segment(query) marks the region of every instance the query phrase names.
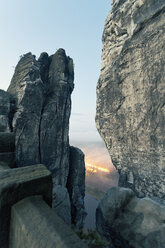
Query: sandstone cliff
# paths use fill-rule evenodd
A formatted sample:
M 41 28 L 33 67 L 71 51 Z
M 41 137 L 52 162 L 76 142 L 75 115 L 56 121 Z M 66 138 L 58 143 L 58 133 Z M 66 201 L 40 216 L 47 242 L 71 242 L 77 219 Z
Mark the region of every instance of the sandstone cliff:
M 79 204 L 79 210 L 75 209 L 75 214 L 79 219 L 71 218 L 71 207 L 70 210 L 70 216 L 66 216 L 65 210 L 63 213 L 63 219 L 70 224 L 75 223 L 78 227 L 82 227 L 84 216 L 85 177 L 81 177 L 81 185 L 75 183 L 79 189 L 71 199 L 69 195 L 70 188 L 66 189 L 68 181 L 68 175 L 73 174 L 72 177 L 75 178 L 84 175 L 85 169 L 84 161 L 82 156 L 82 162 L 78 161 L 80 173 L 74 173 L 70 159 L 69 132 L 69 121 L 71 110 L 71 96 L 74 86 L 74 75 L 73 60 L 65 54 L 64 49 L 59 49 L 54 55 L 50 56 L 46 53 L 42 53 L 38 60 L 30 53 L 26 54 L 22 56 L 17 66 L 9 87 L 7 92 L 0 92 L 4 100 L 7 104 L 0 116 L 0 128 L 4 131 L 12 131 L 15 135 L 15 143 L 16 165 L 19 167 L 37 164 L 44 164 L 52 172 L 54 189 L 53 191 L 54 195 L 52 199 L 56 200 L 61 199 L 59 194 L 65 191 L 68 207 L 74 200 L 73 198 L 81 197 L 81 207 Z M 53 205 L 61 217 L 61 211 L 56 203 Z M 64 202 L 62 202 L 61 207 L 65 208 Z M 84 192 L 77 196 L 76 193 Z M 59 185 L 62 187 L 55 187 Z
M 67 177 L 69 169 L 69 139 L 68 135 L 69 125 L 69 120 L 71 108 L 71 93 L 73 89 L 73 82 L 74 76 L 73 71 L 69 74 L 69 66 L 68 66 L 70 59 L 66 57 L 64 50 L 60 49 L 51 58 L 45 53 L 41 55 L 38 62 L 30 52 L 24 56 L 23 56 L 16 67 L 14 75 L 9 86 L 8 91 L 13 98 L 14 103 L 14 114 L 12 122 L 13 131 L 15 132 L 16 140 L 16 162 L 18 166 L 23 166 L 40 163 L 46 164 L 53 174 L 54 182 L 58 184 L 66 185 Z
M 97 105 L 96 122 L 98 130 L 106 145 L 112 158 L 113 163 L 118 170 L 120 175 L 119 185 L 133 188 L 137 195 L 141 197 L 146 196 L 157 196 L 165 199 L 165 146 L 164 133 L 165 93 L 165 0 L 114 0 L 112 4 L 112 8 L 105 22 L 105 26 L 103 34 L 103 43 L 101 72 L 97 87 Z

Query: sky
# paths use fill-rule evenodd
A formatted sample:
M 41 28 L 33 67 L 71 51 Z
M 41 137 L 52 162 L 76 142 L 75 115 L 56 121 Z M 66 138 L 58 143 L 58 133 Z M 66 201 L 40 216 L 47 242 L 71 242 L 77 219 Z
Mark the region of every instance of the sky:
M 21 55 L 30 51 L 38 57 L 40 53 L 45 51 L 50 55 L 54 53 L 59 48 L 64 48 L 67 55 L 73 58 L 75 71 L 75 88 L 72 94 L 72 112 L 70 122 L 70 142 L 74 144 L 75 142 L 82 143 L 97 142 L 101 140 L 95 126 L 96 98 L 96 85 L 100 74 L 101 54 L 102 42 L 101 40 L 104 26 L 104 22 L 112 4 L 110 0 L 48 0 L 0 0 L 0 28 L 1 32 L 0 45 L 0 88 L 6 90 L 8 87 L 16 65 Z

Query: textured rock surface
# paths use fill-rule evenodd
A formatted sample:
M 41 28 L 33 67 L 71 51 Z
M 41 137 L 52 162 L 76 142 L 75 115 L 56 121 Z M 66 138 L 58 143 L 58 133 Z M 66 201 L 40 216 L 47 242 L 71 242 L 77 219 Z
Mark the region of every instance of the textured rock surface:
M 70 149 L 70 169 L 67 184 L 67 186 L 69 193 L 71 201 L 71 209 L 72 223 L 78 228 L 83 228 L 83 225 L 86 214 L 84 210 L 84 206 L 85 186 L 85 169 L 84 156 L 83 152 L 79 149 L 75 147 L 71 146 Z
M 49 57 L 46 53 L 42 53 L 38 61 L 34 58 L 36 57 L 30 53 L 23 56 L 16 67 L 15 72 L 8 90 L 14 103 L 14 113 L 12 125 L 16 138 L 16 162 L 18 166 L 24 166 L 39 163 L 43 163 L 51 170 L 55 184 L 61 184 L 65 186 L 69 169 L 69 141 L 68 137 L 69 127 L 69 121 L 71 106 L 71 101 L 70 97 L 73 89 L 73 83 L 74 75 L 73 68 L 70 69 L 71 58 L 67 57 L 63 49 L 59 49 L 54 55 Z
M 13 133 L 10 133 L 0 132 L 0 152 L 14 152 L 15 148 L 15 138 Z
M 2 90 L 0 90 L 0 132 L 10 132 L 9 118 L 10 106 L 10 98 L 8 93 Z
M 73 170 L 73 166 L 69 159 L 70 155 L 69 140 L 69 121 L 71 109 L 71 96 L 74 86 L 73 82 L 74 76 L 73 60 L 65 54 L 64 49 L 59 49 L 54 55 L 50 56 L 46 53 L 42 53 L 38 60 L 30 53 L 24 54 L 16 67 L 15 72 L 8 90 L 8 94 L 10 94 L 10 114 L 11 129 L 15 134 L 15 142 L 16 164 L 19 167 L 40 163 L 44 164 L 52 172 L 54 188 L 53 200 L 58 200 L 67 194 L 67 198 L 61 204 L 59 208 L 54 201 L 53 204 L 58 210 L 59 214 L 67 223 L 71 223 L 71 218 L 69 196 L 66 187 L 68 181 L 68 189 L 70 192 L 72 205 L 76 204 L 75 211 L 74 223 L 77 222 L 76 226 L 81 226 L 83 221 L 84 211 L 84 203 L 85 175 L 84 173 L 80 184 L 76 184 L 79 182 L 81 173 L 84 171 L 84 157 L 75 155 L 74 162 L 80 172 Z M 74 190 L 70 185 L 71 181 L 67 178 L 73 178 Z M 61 184 L 61 192 L 59 191 L 60 187 Z
M 71 225 L 71 205 L 68 190 L 64 187 L 60 185 L 57 185 L 53 187 L 53 201 L 52 206 L 56 211 L 57 214 L 69 225 Z
M 131 187 L 139 197 L 147 196 L 157 196 L 165 199 L 165 159 L 164 155 L 165 143 L 164 137 L 165 89 L 165 72 L 164 68 L 165 64 L 165 4 L 164 0 L 117 0 L 112 2 L 112 9 L 106 20 L 103 36 L 102 68 L 100 78 L 97 87 L 97 108 L 96 121 L 97 127 L 108 149 L 114 163 L 120 174 L 119 185 Z
M 11 168 L 15 168 L 16 167 L 15 164 L 15 152 L 3 152 L 5 153 L 0 153 L 0 161 L 5 163 Z
M 86 245 L 82 242 L 71 228 L 63 222 L 51 208 L 44 202 L 40 196 L 33 197 L 29 197 L 19 202 L 12 207 L 11 219 L 10 238 L 10 248 L 30 248 L 28 247 L 35 248 L 86 248 Z
M 15 72 L 8 90 L 13 100 L 14 104 L 14 114 L 12 124 L 13 130 L 15 134 L 16 144 L 16 162 L 17 166 L 25 166 L 40 163 L 40 159 L 39 150 L 40 149 L 39 142 L 39 132 L 41 113 L 43 104 L 44 86 L 40 76 L 39 66 L 34 56 L 30 53 L 28 53 L 20 59 L 19 63 L 16 67 Z
M 11 167 L 11 168 L 15 167 L 15 138 L 13 133 L 1 132 L 0 133 L 0 164 L 2 164 L 2 168 L 6 165 L 7 167 Z
M 69 121 L 71 109 L 71 93 L 74 87 L 73 82 L 74 77 L 73 68 L 70 69 L 69 65 L 72 60 L 68 57 L 66 57 L 64 50 L 60 49 L 52 56 L 51 61 L 49 68 L 46 97 L 43 108 L 42 112 L 40 128 L 40 154 L 42 163 L 46 164 L 47 166 L 52 172 L 54 176 L 55 180 L 54 179 L 55 184 L 60 184 L 64 186 L 66 185 L 67 178 L 69 169 L 69 135 L 68 137 L 69 129 Z
M 0 171 L 0 247 L 8 248 L 8 238 L 9 230 L 10 214 L 11 206 L 20 200 L 26 197 L 34 195 L 42 195 L 47 202 L 51 205 L 52 195 L 52 178 L 50 173 L 45 166 L 41 165 L 30 166 L 21 168 L 4 170 Z
M 127 248 L 149 248 L 153 247 L 164 248 L 165 246 L 165 205 L 147 198 L 143 198 L 141 199 L 136 197 L 131 189 L 121 188 L 111 188 L 105 195 L 99 204 L 96 214 L 96 222 L 98 231 L 112 241 L 113 247 Z

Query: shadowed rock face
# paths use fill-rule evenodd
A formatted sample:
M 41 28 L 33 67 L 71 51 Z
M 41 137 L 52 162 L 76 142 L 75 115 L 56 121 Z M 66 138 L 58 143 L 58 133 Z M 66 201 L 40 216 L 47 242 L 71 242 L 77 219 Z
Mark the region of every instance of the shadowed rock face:
M 64 49 L 59 49 L 54 55 L 50 56 L 46 53 L 42 53 L 38 60 L 30 53 L 26 54 L 22 56 L 16 68 L 7 93 L 5 93 L 8 98 L 10 96 L 9 108 L 10 106 L 9 121 L 11 124 L 11 129 L 15 134 L 15 144 L 16 164 L 18 167 L 27 166 L 34 164 L 43 163 L 52 172 L 53 182 L 53 199 L 59 201 L 66 194 L 67 200 L 60 203 L 60 210 L 57 211 L 62 218 L 69 224 L 71 221 L 71 209 L 66 209 L 75 198 L 79 200 L 79 204 L 75 214 L 79 217 L 73 222 L 79 227 L 83 225 L 84 215 L 84 194 L 77 195 L 81 189 L 85 189 L 85 177 L 81 178 L 81 171 L 85 171 L 84 156 L 81 156 L 82 162 L 79 157 L 77 162 L 80 173 L 74 173 L 70 159 L 69 136 L 69 121 L 71 110 L 71 96 L 74 86 L 73 82 L 74 78 L 73 61 L 70 57 L 66 56 Z M 68 177 L 72 177 L 77 181 L 81 180 L 81 185 L 76 185 L 76 191 L 74 191 L 74 197 L 69 197 L 70 185 L 67 185 Z M 57 209 L 57 205 L 54 201 L 53 206 Z M 67 210 L 62 213 L 61 209 Z M 75 159 L 75 167 L 76 165 L 76 157 Z
M 84 183 L 85 179 L 85 170 L 84 153 L 78 148 L 71 146 L 70 149 L 70 169 L 68 177 L 67 186 L 69 193 L 69 194 L 71 201 L 71 212 L 72 222 L 78 229 L 82 229 L 83 227 L 84 217 L 85 219 L 86 214 L 84 210 L 85 185 Z
M 73 83 L 74 75 L 73 71 L 69 73 L 69 63 L 71 59 L 67 57 L 63 49 L 59 49 L 53 56 L 49 57 L 46 53 L 42 53 L 38 61 L 35 58 L 31 53 L 24 55 L 19 62 L 16 68 L 15 72 L 8 90 L 15 102 L 15 111 L 12 123 L 13 129 L 16 137 L 16 162 L 18 166 L 24 166 L 42 162 L 44 164 L 51 170 L 55 184 L 66 185 L 67 177 L 69 170 L 69 140 L 68 136 L 69 126 L 69 120 L 71 108 L 71 93 L 74 87 Z
M 60 185 L 57 185 L 53 187 L 53 202 L 52 206 L 55 210 L 58 215 L 69 225 L 73 224 L 72 223 L 71 218 L 71 205 L 68 190 L 64 187 Z
M 8 91 L 11 95 L 14 103 L 14 113 L 12 123 L 13 130 L 15 134 L 16 150 L 16 163 L 18 167 L 34 164 L 40 163 L 40 157 L 39 134 L 40 122 L 42 109 L 44 101 L 44 93 L 45 87 L 41 79 L 40 74 L 39 66 L 34 56 L 30 53 L 23 56 L 16 67 L 14 75 L 9 86 Z
M 9 247 L 8 244 L 10 220 L 11 208 L 14 204 L 23 199 L 29 196 L 36 195 L 42 195 L 47 203 L 51 205 L 52 181 L 51 173 L 47 169 L 44 165 L 38 164 L 40 165 L 35 165 L 27 167 L 12 169 L 3 168 L 0 173 L 0 234 L 1 232 L 0 239 L 0 247 L 7 248 Z
M 0 132 L 10 132 L 9 122 L 9 118 L 7 117 L 9 117 L 10 107 L 10 101 L 9 94 L 6 92 L 2 90 L 0 90 Z
M 101 72 L 97 87 L 97 106 L 96 121 L 97 127 L 108 149 L 114 163 L 120 174 L 119 185 L 131 187 L 139 197 L 147 196 L 157 196 L 165 199 L 165 167 L 164 148 L 165 144 L 164 135 L 165 90 L 164 85 L 165 72 L 164 68 L 165 64 L 165 2 L 162 0 L 132 0 L 117 1 L 117 0 L 112 2 L 112 9 L 105 22 L 105 26 L 103 36 L 103 42 L 102 63 Z

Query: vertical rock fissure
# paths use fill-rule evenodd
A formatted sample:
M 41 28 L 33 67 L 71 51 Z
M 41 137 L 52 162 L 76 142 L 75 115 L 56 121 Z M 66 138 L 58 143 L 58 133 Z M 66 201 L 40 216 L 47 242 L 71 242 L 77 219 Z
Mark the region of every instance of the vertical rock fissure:
M 44 97 L 43 104 L 41 111 L 39 123 L 38 135 L 39 145 L 39 155 L 40 163 L 43 163 L 42 159 L 41 144 L 41 126 L 43 114 L 45 105 L 46 97 L 46 92 L 48 91 L 47 86 L 48 88 L 48 78 L 49 68 L 51 61 L 51 60 L 47 53 L 42 53 L 39 58 L 38 61 L 39 66 L 40 70 L 40 76 L 45 87 L 44 90 L 44 94 L 43 99 Z
M 67 98 L 66 98 L 64 110 L 63 121 L 63 127 L 65 123 L 65 118 L 67 118 L 66 114 L 67 110 L 67 103 L 69 95 L 70 94 L 67 94 Z M 62 162 L 64 151 L 64 146 L 61 144 L 62 145 L 61 149 L 60 164 L 60 168 L 62 164 Z M 64 141 L 64 131 L 66 130 L 63 130 L 62 133 L 62 141 Z M 62 178 L 62 174 L 61 176 L 62 172 L 61 170 L 60 173 L 60 184 L 62 184 L 61 180 Z M 68 143 L 68 148 L 69 146 L 69 141 Z M 69 174 L 69 169 L 68 172 Z M 68 152 L 69 154 L 69 151 Z M 69 164 L 69 161 L 68 162 Z M 68 175 L 67 176 L 68 178 Z
M 41 110 L 41 113 L 39 123 L 38 133 L 39 147 L 38 151 L 39 153 L 39 159 L 41 164 L 42 164 L 42 160 L 41 149 L 41 128 L 42 116 L 44 109 L 44 105 Z

